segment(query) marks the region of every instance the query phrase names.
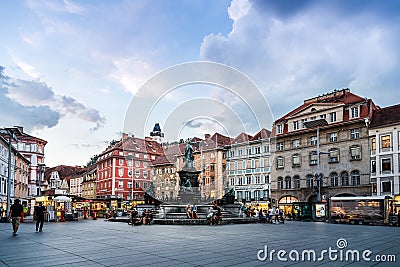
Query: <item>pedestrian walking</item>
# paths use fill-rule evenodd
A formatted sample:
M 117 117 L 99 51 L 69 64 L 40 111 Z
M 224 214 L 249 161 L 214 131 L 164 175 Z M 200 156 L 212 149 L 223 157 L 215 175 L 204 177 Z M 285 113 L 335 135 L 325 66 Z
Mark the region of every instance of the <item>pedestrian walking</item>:
M 36 219 L 36 232 L 42 232 L 43 226 L 46 210 L 46 208 L 44 207 L 42 202 L 38 202 L 39 205 L 34 208 L 34 216 L 33 214 L 35 221 Z
M 17 236 L 19 234 L 17 234 L 21 218 L 21 214 L 23 211 L 23 207 L 20 203 L 20 201 L 19 199 L 15 199 L 14 204 L 10 206 L 9 220 L 10 218 L 12 223 L 13 229 L 13 236 Z

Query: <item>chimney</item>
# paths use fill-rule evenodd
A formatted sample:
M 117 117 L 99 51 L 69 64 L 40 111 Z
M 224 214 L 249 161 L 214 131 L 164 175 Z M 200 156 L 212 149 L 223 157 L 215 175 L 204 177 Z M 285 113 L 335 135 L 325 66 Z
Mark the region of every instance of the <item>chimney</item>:
M 204 136 L 207 141 L 210 137 L 210 134 L 205 134 Z

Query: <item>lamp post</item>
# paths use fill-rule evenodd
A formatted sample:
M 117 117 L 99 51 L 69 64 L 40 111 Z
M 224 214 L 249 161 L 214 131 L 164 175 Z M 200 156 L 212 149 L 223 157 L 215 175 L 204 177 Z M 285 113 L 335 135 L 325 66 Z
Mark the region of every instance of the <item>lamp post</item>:
M 6 215 L 7 217 L 10 211 L 11 189 L 11 182 L 12 174 L 11 176 L 12 163 L 11 165 L 12 157 L 12 139 L 13 139 L 17 142 L 19 141 L 15 135 L 16 133 L 21 134 L 20 129 L 16 127 L 12 127 L 10 128 L 5 128 L 1 129 L 4 130 L 8 135 L 8 143 L 9 147 L 8 152 L 8 172 L 7 191 L 7 196 L 6 211 Z
M 326 120 L 324 119 L 320 119 L 311 121 L 307 122 L 303 122 L 306 127 L 307 128 L 313 128 L 317 127 L 317 173 L 316 177 L 317 185 L 317 202 L 321 202 L 321 195 L 320 191 L 321 183 L 320 162 L 320 153 L 321 155 L 320 148 L 320 144 L 319 131 L 320 127 L 325 126 L 328 124 Z

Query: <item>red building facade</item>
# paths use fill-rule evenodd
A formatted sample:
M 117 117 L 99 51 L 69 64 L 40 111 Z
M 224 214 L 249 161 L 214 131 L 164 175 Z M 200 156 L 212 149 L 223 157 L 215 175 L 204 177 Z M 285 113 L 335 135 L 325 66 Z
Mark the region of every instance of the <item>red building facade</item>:
M 97 160 L 97 185 L 96 192 L 97 196 L 105 197 L 114 197 L 126 200 L 136 200 L 143 199 L 143 196 L 147 189 L 151 187 L 150 170 L 151 164 L 158 156 L 162 155 L 162 145 L 150 138 L 141 139 L 127 134 L 123 134 L 122 139 L 115 144 L 110 146 L 100 154 Z

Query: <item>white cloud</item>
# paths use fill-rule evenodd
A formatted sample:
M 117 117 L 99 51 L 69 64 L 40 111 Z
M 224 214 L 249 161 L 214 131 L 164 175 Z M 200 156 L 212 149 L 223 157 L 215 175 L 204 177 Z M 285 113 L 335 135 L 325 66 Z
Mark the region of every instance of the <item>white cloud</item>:
M 111 77 L 120 83 L 125 89 L 127 91 L 134 95 L 147 79 L 151 77 L 154 73 L 154 70 L 150 63 L 140 59 L 134 58 L 119 58 L 112 61 L 115 68 L 114 72 L 111 73 Z
M 399 32 L 398 21 L 391 23 L 381 21 L 379 16 L 372 16 L 367 12 L 355 13 L 345 18 L 340 11 L 316 2 L 284 14 L 274 12 L 274 1 L 269 1 L 262 4 L 256 2 L 260 6 L 255 6 L 255 2 L 251 2 L 249 7 L 242 9 L 238 7 L 238 2 L 234 0 L 228 10 L 230 15 L 234 20 L 232 31 L 226 36 L 213 33 L 205 37 L 200 49 L 200 55 L 202 59 L 211 60 L 228 64 L 247 74 L 259 85 L 272 107 L 273 113 L 280 116 L 302 103 L 305 99 L 340 88 L 349 87 L 354 92 L 362 96 L 374 98 L 378 101 L 390 102 L 378 93 L 380 87 L 400 97 L 397 85 L 400 79 L 396 73 L 399 66 L 399 60 L 400 56 L 397 48 Z
M 247 1 L 249 0 L 233 0 L 230 7 L 228 9 L 229 16 L 232 20 L 236 21 L 247 14 L 250 8 L 250 3 Z

